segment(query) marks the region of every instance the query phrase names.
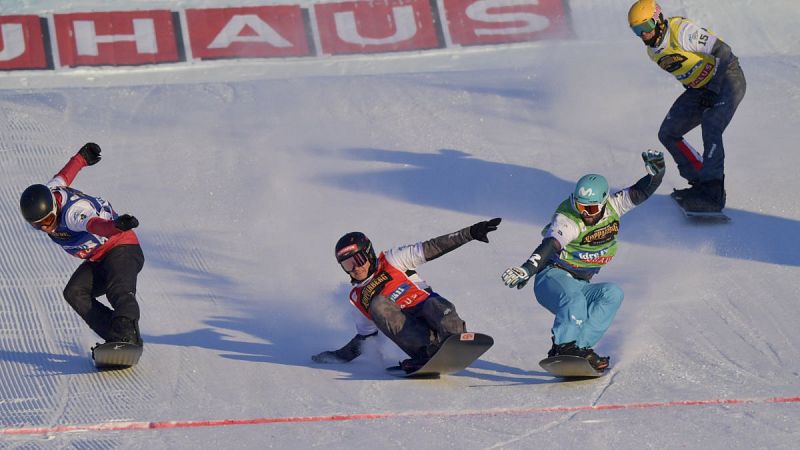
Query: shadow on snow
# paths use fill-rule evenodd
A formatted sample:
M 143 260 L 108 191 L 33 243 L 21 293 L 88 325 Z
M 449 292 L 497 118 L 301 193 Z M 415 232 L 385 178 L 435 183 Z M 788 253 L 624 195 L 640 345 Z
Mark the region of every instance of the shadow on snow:
M 442 149 L 435 153 L 418 153 L 370 148 L 344 149 L 344 156 L 352 160 L 393 163 L 398 168 L 379 171 L 366 168 L 363 172 L 324 176 L 322 182 L 343 189 L 366 191 L 416 204 L 473 214 L 479 217 L 497 216 L 530 224 L 538 230 L 549 220 L 559 203 L 569 195 L 576 180 L 565 180 L 538 168 L 480 160 L 460 150 Z M 800 255 L 786 249 L 785 244 L 800 227 L 799 221 L 742 210 L 725 209 L 734 221 L 730 224 L 708 225 L 687 222 L 667 194 L 657 194 L 624 218 L 620 239 L 650 246 L 675 247 L 694 252 L 699 248 L 724 257 L 795 266 L 800 265 Z M 608 180 L 614 189 L 633 185 L 643 174 L 643 170 L 624 180 Z

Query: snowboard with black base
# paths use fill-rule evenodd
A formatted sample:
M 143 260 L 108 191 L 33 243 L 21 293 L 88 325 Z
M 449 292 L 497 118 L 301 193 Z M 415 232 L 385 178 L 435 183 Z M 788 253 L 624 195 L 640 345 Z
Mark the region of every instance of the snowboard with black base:
M 538 362 L 542 368 L 554 375 L 565 378 L 593 378 L 601 376 L 608 367 L 611 357 L 598 355 L 593 349 L 588 347 L 580 348 L 579 348 L 574 341 L 562 344 L 554 344 L 548 353 L 548 357 Z
M 554 375 L 565 378 L 593 378 L 602 376 L 604 372 L 594 368 L 586 358 L 577 356 L 563 355 L 549 357 L 540 361 L 539 364 L 544 370 Z
M 717 222 L 722 223 L 731 221 L 731 218 L 721 211 L 696 211 L 689 209 L 687 209 L 684 203 L 683 195 L 679 191 L 675 191 L 669 195 L 675 202 L 687 219 L 692 220 L 692 221 L 713 223 Z
M 489 349 L 493 344 L 493 338 L 487 334 L 465 332 L 448 337 L 435 354 L 420 367 L 408 367 L 404 368 L 399 365 L 387 368 L 390 374 L 400 377 L 409 378 L 422 378 L 435 379 L 443 375 L 451 374 L 464 370 Z
M 137 364 L 143 352 L 143 345 L 127 342 L 107 342 L 102 344 L 98 344 L 91 349 L 93 361 L 96 367 L 101 370 L 108 370 L 123 369 L 131 367 Z

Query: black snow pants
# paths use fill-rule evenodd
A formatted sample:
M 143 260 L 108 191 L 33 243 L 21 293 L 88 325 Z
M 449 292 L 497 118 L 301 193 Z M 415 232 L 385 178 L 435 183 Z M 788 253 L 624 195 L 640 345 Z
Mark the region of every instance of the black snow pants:
M 138 323 L 140 315 L 139 306 L 135 296 L 137 277 L 144 265 L 144 255 L 139 244 L 121 245 L 111 250 L 99 261 L 85 261 L 75 271 L 66 286 L 63 293 L 65 299 L 95 333 L 105 340 L 110 340 L 111 320 L 116 317 L 125 317 Z M 97 297 L 105 295 L 113 310 L 98 301 Z

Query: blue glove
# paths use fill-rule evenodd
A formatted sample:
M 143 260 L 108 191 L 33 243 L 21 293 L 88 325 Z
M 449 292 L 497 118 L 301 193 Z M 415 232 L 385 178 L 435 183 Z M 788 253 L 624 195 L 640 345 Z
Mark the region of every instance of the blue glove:
M 642 153 L 642 158 L 645 164 L 647 172 L 652 176 L 665 172 L 665 165 L 664 154 L 660 151 L 649 150 Z

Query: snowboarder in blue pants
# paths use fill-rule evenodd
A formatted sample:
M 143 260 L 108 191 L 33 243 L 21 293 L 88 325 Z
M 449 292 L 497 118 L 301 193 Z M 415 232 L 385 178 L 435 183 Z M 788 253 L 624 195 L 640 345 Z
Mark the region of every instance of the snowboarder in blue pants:
M 654 193 L 662 181 L 665 171 L 664 156 L 662 152 L 650 150 L 642 153 L 648 174 L 629 187 L 609 194 L 609 184 L 603 176 L 595 174 L 584 175 L 577 183 L 573 194 L 559 205 L 551 221 L 542 232 L 543 240 L 530 257 L 520 266 L 508 268 L 502 275 L 503 282 L 509 287 L 523 288 L 530 279 L 535 276 L 534 293 L 538 303 L 555 315 L 552 331 L 552 345 L 547 357 L 566 355 L 584 357 L 598 371 L 608 367 L 610 357 L 597 355 L 593 348 L 610 326 L 623 299 L 623 290 L 613 283 L 590 283 L 591 278 L 615 256 L 617 249 L 617 236 L 620 226 L 620 217 L 642 203 Z

